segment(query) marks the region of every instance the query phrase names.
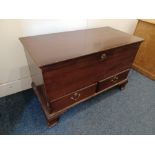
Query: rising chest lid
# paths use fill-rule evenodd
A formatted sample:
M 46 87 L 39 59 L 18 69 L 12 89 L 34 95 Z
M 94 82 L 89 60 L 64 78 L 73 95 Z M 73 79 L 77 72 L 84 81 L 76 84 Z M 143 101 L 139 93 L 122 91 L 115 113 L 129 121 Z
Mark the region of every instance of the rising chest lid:
M 101 51 L 125 45 L 143 41 L 143 39 L 126 33 L 112 28 L 110 27 L 104 27 L 100 28 L 97 28 L 80 30 L 67 32 L 55 33 L 42 35 L 19 38 L 22 43 L 24 47 L 29 54 L 37 65 L 39 67 L 51 64 L 69 59 L 70 59 L 90 54 Z

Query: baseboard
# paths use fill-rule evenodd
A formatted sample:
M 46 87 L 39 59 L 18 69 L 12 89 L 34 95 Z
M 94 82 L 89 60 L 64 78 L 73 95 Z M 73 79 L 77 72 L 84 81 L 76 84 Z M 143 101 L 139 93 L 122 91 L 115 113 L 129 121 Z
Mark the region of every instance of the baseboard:
M 139 72 L 149 78 L 153 80 L 155 80 L 155 75 L 149 71 L 144 68 L 143 68 L 135 63 L 133 63 L 132 67 Z
M 11 82 L 0 85 L 0 97 L 2 97 L 16 93 L 27 89 L 31 88 L 31 77 L 28 77 L 21 79 Z

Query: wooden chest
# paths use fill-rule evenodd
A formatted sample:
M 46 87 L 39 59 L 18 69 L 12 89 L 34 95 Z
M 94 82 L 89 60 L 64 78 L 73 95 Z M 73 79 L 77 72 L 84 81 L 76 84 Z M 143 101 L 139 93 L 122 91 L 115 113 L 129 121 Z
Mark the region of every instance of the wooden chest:
M 31 74 L 32 80 L 32 86 L 35 92 L 39 99 L 48 122 L 48 125 L 51 126 L 57 123 L 59 116 L 65 112 L 66 110 L 83 101 L 100 93 L 116 86 L 120 86 L 120 88 L 123 88 L 127 82 L 127 77 L 138 49 L 143 39 L 128 34 L 114 29 L 109 27 L 104 27 L 102 28 L 98 28 L 74 31 L 42 35 L 20 38 L 25 50 Z

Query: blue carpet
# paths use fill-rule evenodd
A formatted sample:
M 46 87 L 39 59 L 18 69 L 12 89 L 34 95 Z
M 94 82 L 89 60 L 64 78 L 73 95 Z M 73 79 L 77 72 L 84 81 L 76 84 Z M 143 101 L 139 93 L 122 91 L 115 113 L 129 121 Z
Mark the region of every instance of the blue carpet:
M 32 89 L 8 96 L 0 99 L 0 134 L 60 134 L 58 135 L 67 134 L 104 134 L 102 135 L 109 134 L 117 135 L 124 134 L 155 134 L 155 82 L 143 76 L 135 71 L 131 71 L 129 75 L 129 82 L 126 87 L 125 90 L 121 91 L 118 89 L 113 89 L 101 94 L 78 105 L 68 111 L 60 118 L 60 122 L 53 128 L 48 128 L 45 118 L 38 101 L 32 90 Z

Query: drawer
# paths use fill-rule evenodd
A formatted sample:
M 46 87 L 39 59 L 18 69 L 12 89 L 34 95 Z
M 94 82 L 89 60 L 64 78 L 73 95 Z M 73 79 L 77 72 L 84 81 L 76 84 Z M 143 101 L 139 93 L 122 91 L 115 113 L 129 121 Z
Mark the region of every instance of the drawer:
M 52 111 L 55 112 L 66 108 L 74 104 L 79 101 L 88 97 L 94 94 L 95 94 L 96 90 L 97 83 L 92 85 L 91 85 L 85 88 L 78 90 L 77 91 L 70 94 L 59 99 L 55 101 L 51 102 Z
M 111 77 L 103 80 L 101 81 L 99 81 L 97 90 L 98 92 L 104 90 L 117 84 L 126 79 L 127 79 L 127 78 L 129 71 L 130 70 L 125 70 L 127 71 L 122 72 Z
M 90 56 L 85 56 L 80 58 L 74 59 L 69 60 L 65 62 L 61 62 L 54 65 L 47 66 L 43 68 L 42 69 L 43 73 L 43 77 L 46 90 L 47 98 L 50 101 L 55 100 L 61 97 L 80 89 L 90 85 L 124 70 L 128 69 L 130 68 L 136 54 L 138 48 L 138 44 L 134 44 L 136 45 L 129 45 L 117 48 L 112 49 L 105 51 L 96 53 Z

